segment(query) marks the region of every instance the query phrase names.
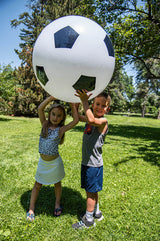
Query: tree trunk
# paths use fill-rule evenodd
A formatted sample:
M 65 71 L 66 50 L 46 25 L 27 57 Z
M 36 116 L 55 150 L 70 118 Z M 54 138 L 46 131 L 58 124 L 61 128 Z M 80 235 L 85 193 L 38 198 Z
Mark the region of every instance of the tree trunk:
M 143 105 L 142 110 L 142 115 L 141 115 L 144 119 L 145 115 L 145 105 Z
M 159 107 L 159 111 L 157 119 L 160 119 L 160 105 Z

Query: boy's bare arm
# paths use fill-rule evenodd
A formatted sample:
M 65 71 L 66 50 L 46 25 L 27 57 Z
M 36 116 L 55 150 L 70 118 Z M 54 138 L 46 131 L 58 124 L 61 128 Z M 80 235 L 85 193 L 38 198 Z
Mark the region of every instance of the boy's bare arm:
M 99 118 L 94 117 L 93 113 L 89 106 L 88 100 L 89 98 L 92 94 L 87 95 L 86 91 L 84 90 L 80 91 L 77 91 L 77 92 L 76 96 L 80 98 L 82 103 L 86 118 L 86 120 L 89 124 L 97 126 L 102 126 L 100 125 L 104 126 L 108 123 L 107 119 L 103 117 Z
M 93 114 L 92 110 L 90 109 L 88 101 L 83 101 L 83 103 L 82 101 L 84 110 L 87 120 L 87 121 L 89 124 L 97 126 L 104 125 L 108 122 L 106 118 L 102 117 L 100 118 L 96 118 Z

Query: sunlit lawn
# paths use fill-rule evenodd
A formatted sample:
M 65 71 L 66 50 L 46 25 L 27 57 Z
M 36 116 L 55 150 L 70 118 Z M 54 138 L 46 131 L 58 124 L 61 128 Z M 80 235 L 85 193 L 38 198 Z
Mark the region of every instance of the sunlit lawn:
M 72 223 L 79 221 L 79 216 L 85 212 L 86 199 L 85 192 L 80 187 L 81 146 L 82 142 L 83 128 L 84 124 L 80 123 L 66 134 L 65 142 L 60 148 L 60 153 L 64 161 L 66 175 L 62 182 L 63 188 L 62 202 L 64 210 L 63 215 L 58 218 L 53 217 L 54 201 L 54 186 L 43 186 L 40 192 L 36 207 L 36 217 L 35 221 L 31 223 L 26 220 L 26 212 L 28 209 L 30 197 L 39 156 L 38 151 L 38 142 L 40 130 L 40 124 L 38 118 L 20 118 L 0 116 L 0 240 L 72 240 L 80 240 L 91 241 L 104 240 L 108 241 L 113 240 L 117 241 L 122 240 L 136 241 L 139 240 L 160 240 L 160 131 L 160 121 L 156 119 L 107 115 L 109 122 L 109 131 L 103 148 L 104 170 L 104 175 L 103 190 L 99 193 L 100 199 L 100 207 L 104 216 L 104 220 L 98 223 L 95 228 L 85 229 L 76 231 L 72 229 Z

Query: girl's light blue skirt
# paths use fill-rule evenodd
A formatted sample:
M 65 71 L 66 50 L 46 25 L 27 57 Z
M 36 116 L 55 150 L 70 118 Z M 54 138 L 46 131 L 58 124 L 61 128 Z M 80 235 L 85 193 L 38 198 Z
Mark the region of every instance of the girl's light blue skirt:
M 36 174 L 35 179 L 38 183 L 46 185 L 49 185 L 57 183 L 63 179 L 65 175 L 63 162 L 60 156 L 57 157 L 57 158 L 51 161 L 44 161 L 40 156 L 39 160 Z

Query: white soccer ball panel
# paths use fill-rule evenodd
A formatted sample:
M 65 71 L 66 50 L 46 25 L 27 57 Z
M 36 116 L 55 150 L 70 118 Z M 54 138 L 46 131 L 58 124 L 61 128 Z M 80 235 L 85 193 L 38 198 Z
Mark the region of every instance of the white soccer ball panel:
M 114 70 L 115 60 L 113 54 L 113 48 L 111 45 L 111 51 L 109 52 L 104 40 L 106 36 L 106 33 L 103 28 L 93 21 L 87 18 L 78 16 L 66 16 L 58 19 L 46 26 L 39 36 L 35 44 L 33 52 L 33 65 L 34 71 L 38 80 L 44 89 L 51 95 L 64 101 L 75 102 L 79 102 L 79 98 L 75 97 L 75 88 L 72 86 L 77 86 L 76 83 L 82 88 L 86 89 L 84 83 L 93 79 L 94 84 L 89 91 L 93 93 L 92 98 L 94 97 L 106 88 L 112 76 Z M 85 81 L 79 85 L 78 79 Z M 92 85 L 86 85 L 91 87 Z

